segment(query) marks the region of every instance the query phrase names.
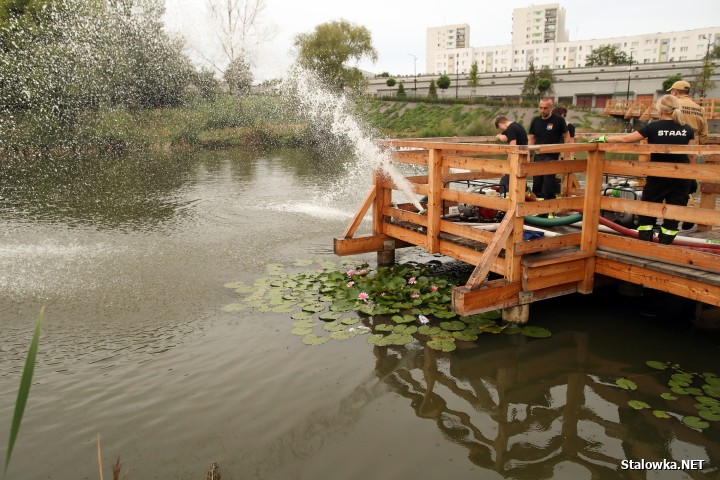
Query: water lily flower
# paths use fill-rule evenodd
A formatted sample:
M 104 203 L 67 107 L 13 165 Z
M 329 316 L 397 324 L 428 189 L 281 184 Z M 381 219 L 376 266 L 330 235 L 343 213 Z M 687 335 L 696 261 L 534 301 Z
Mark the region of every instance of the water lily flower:
M 356 283 L 353 281 L 351 281 L 346 284 L 346 285 L 348 288 L 353 286 Z
M 414 294 L 411 294 L 411 298 L 416 299 L 420 297 L 420 295 L 416 293 L 412 293 Z
M 431 287 L 431 291 L 433 292 L 437 292 L 438 291 L 438 287 L 436 285 L 432 285 Z
M 383 292 L 379 295 L 383 297 L 386 295 L 385 292 Z
M 429 323 L 429 319 L 423 315 L 421 313 L 419 316 L 418 314 L 418 319 L 421 324 L 425 324 Z
M 368 272 L 367 271 L 366 269 L 362 269 L 357 273 L 360 275 L 364 275 Z
M 368 298 L 369 300 L 369 295 L 365 292 L 361 292 L 360 294 L 359 292 L 358 298 L 359 300 L 367 302 Z
M 346 272 L 346 273 L 348 277 L 351 277 L 356 273 L 354 269 L 351 269 Z
M 417 282 L 417 281 L 415 277 L 411 277 L 408 281 L 409 284 L 416 284 Z

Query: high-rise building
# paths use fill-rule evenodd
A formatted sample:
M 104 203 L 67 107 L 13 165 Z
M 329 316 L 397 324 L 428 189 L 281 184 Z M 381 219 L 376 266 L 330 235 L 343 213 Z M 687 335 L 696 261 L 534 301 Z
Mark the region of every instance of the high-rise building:
M 720 41 L 720 27 L 710 27 L 684 31 L 664 32 L 612 38 L 570 41 L 565 25 L 565 10 L 557 3 L 514 9 L 513 16 L 512 44 L 477 47 L 470 47 L 470 29 L 468 24 L 443 26 L 428 28 L 426 60 L 426 74 L 465 74 L 469 72 L 473 62 L 477 62 L 480 72 L 504 72 L 528 70 L 531 63 L 537 68 L 545 66 L 555 69 L 584 67 L 593 50 L 605 45 L 613 46 L 640 64 L 697 60 L 703 58 L 710 45 Z
M 513 9 L 512 45 L 547 43 L 554 42 L 564 42 L 569 40 L 567 31 L 565 29 L 565 10 L 557 3 Z

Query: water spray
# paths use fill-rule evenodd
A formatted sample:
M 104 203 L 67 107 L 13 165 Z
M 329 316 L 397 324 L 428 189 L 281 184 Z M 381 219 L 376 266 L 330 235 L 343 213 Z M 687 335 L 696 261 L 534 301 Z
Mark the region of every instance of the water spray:
M 322 82 L 315 74 L 298 66 L 293 66 L 279 87 L 282 94 L 290 94 L 297 105 L 297 112 L 312 124 L 331 125 L 331 135 L 350 143 L 359 166 L 365 174 L 369 168 L 379 171 L 393 182 L 397 187 L 419 211 L 424 210 L 411 184 L 393 164 L 390 150 L 380 148 L 373 137 L 367 133 L 369 129 L 361 124 L 351 110 L 348 99 L 345 95 L 332 92 L 321 87 Z

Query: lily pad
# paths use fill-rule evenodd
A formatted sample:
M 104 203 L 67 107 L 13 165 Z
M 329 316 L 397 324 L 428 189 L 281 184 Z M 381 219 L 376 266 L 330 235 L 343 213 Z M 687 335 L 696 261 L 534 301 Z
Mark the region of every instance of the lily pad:
M 441 330 L 438 326 L 423 325 L 418 328 L 418 333 L 425 335 L 435 335 L 441 332 Z
M 391 319 L 396 323 L 402 324 L 403 323 L 411 323 L 415 321 L 415 317 L 411 315 L 394 315 Z
M 653 413 L 654 416 L 658 418 L 667 419 L 671 418 L 669 414 L 665 411 L 661 410 L 654 410 Z
M 311 305 L 306 305 L 302 307 L 301 307 L 303 311 L 309 312 L 313 312 L 315 313 L 323 311 L 325 307 L 321 304 L 309 304 Z
M 646 361 L 646 365 L 652 368 L 659 370 L 664 370 L 668 368 L 668 364 L 663 362 L 655 361 L 650 360 L 652 361 Z
M 306 327 L 307 328 L 301 327 L 296 327 L 291 330 L 291 334 L 295 335 L 304 336 L 312 333 L 312 328 Z
M 340 331 L 335 331 L 331 333 L 330 337 L 336 340 L 346 340 L 352 338 L 357 335 L 356 334 L 356 333 L 345 330 L 338 330 Z
M 706 420 L 711 421 L 720 421 L 720 412 L 715 412 L 707 410 L 700 410 L 698 413 L 700 417 L 701 417 Z
M 232 304 L 224 305 L 222 308 L 223 311 L 228 312 L 234 312 L 243 310 L 249 307 L 248 306 L 247 304 L 230 303 Z
M 505 328 L 504 333 L 510 335 L 518 334 L 522 333 L 522 328 L 515 324 L 512 324 Z
M 292 315 L 291 316 L 292 319 L 299 320 L 303 319 L 312 318 L 313 314 L 311 312 L 301 311 L 302 312 L 297 312 Z
M 390 332 L 394 330 L 394 325 L 390 324 L 379 324 L 375 326 L 375 330 L 381 332 Z
M 707 421 L 703 421 L 701 418 L 693 416 L 685 416 L 682 420 L 684 424 L 692 428 L 703 429 L 707 428 L 711 425 Z
M 454 320 L 456 321 L 445 322 L 441 322 L 439 326 L 440 326 L 441 329 L 448 331 L 460 331 L 465 329 L 466 328 L 466 324 L 465 323 L 458 320 Z
M 615 383 L 620 387 L 627 390 L 636 390 L 638 385 L 634 382 L 630 380 L 623 378 L 619 378 Z
M 478 339 L 478 335 L 477 334 L 469 333 L 465 331 L 454 331 L 452 334 L 454 338 L 465 341 L 472 342 L 476 341 Z
M 345 325 L 352 325 L 356 324 L 360 321 L 359 318 L 348 317 L 341 319 L 341 323 Z
M 329 337 L 319 336 L 315 334 L 312 333 L 305 335 L 302 342 L 308 345 L 318 345 L 323 344 L 330 340 L 330 338 Z
M 294 307 L 291 305 L 279 305 L 272 308 L 272 312 L 279 313 L 289 313 L 294 311 Z
M 527 326 L 521 328 L 521 334 L 528 337 L 537 338 L 549 338 L 552 334 L 550 331 L 544 328 L 535 326 Z
M 434 339 L 427 342 L 427 346 L 435 350 L 446 352 L 450 352 L 456 350 L 456 345 L 454 340 L 442 339 Z
M 325 321 L 332 321 L 336 320 L 340 318 L 342 314 L 338 312 L 324 312 L 319 315 L 318 319 Z
M 667 392 L 661 394 L 661 397 L 666 400 L 676 400 L 679 398 Z
M 323 325 L 323 329 L 326 331 L 331 332 L 335 332 L 345 330 L 346 326 L 340 323 L 336 322 L 331 322 Z
M 628 405 L 634 409 L 639 410 L 647 408 L 650 408 L 650 405 L 642 401 L 636 400 L 630 400 L 629 402 L 628 400 Z

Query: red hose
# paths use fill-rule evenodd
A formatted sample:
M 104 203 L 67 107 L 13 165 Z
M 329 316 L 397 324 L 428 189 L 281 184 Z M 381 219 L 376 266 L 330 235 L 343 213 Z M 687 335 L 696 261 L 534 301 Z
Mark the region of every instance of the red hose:
M 716 254 L 720 254 L 720 244 L 708 244 L 702 245 L 675 239 L 672 244 L 675 245 L 690 248 L 697 250 Z M 630 229 L 611 221 L 603 217 L 599 217 L 599 222 L 604 225 L 618 232 L 636 239 L 638 238 L 638 231 L 636 230 Z M 659 238 L 655 237 L 652 240 L 657 243 Z

